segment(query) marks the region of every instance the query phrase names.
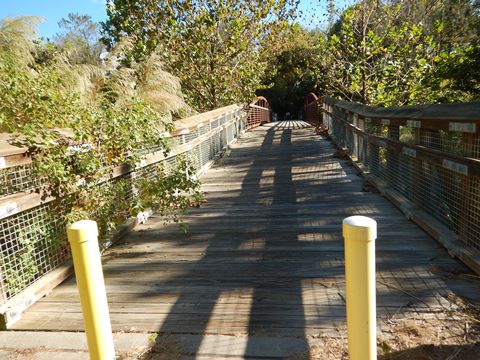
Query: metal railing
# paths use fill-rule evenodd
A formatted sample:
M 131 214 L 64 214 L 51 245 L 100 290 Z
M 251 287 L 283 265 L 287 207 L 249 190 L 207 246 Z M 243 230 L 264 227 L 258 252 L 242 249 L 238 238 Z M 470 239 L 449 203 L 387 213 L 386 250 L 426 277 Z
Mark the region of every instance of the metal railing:
M 246 124 L 247 130 L 261 125 L 262 124 L 267 123 L 271 121 L 272 112 L 269 104 L 267 99 L 260 96 L 253 100 L 249 105 L 249 110 L 248 108 L 249 113 Z
M 309 114 L 306 120 L 316 124 L 320 116 L 334 142 L 352 158 L 353 162 L 379 190 L 403 211 L 408 216 L 449 249 L 451 253 L 461 259 L 475 271 L 480 273 L 480 103 L 422 105 L 384 108 L 376 108 L 328 98 L 306 101 L 305 114 Z
M 318 111 L 318 97 L 313 93 L 309 93 L 306 97 L 305 99 L 303 111 L 304 120 L 316 126 L 317 126 L 322 123 L 321 118 L 321 112 Z
M 3 320 L 3 327 L 14 322 L 14 318 L 33 302 L 59 283 L 71 273 L 70 252 L 66 237 L 65 225 L 54 215 L 52 198 L 45 200 L 35 191 L 41 184 L 32 174 L 32 160 L 26 155 L 26 149 L 17 148 L 8 144 L 9 134 L 0 134 L 0 180 L 2 191 L 0 195 L 0 325 Z M 163 164 L 166 169 L 175 165 L 177 156 L 182 155 L 187 157 L 200 174 L 205 171 L 222 150 L 234 141 L 247 129 L 261 124 L 269 119 L 270 113 L 268 102 L 256 99 L 246 111 L 244 105 L 232 105 L 194 116 L 175 122 L 176 130 L 170 134 L 174 145 L 170 153 L 166 156 L 161 151 L 148 154 L 140 166 L 135 169 L 115 168 L 112 172 L 115 176 L 98 186 L 108 187 L 113 194 L 112 200 L 118 202 L 133 202 L 135 195 L 134 180 L 140 178 L 152 179 L 159 176 L 159 164 Z M 111 237 L 101 233 L 103 249 L 111 245 Z M 133 219 L 125 219 L 131 228 L 135 222 Z

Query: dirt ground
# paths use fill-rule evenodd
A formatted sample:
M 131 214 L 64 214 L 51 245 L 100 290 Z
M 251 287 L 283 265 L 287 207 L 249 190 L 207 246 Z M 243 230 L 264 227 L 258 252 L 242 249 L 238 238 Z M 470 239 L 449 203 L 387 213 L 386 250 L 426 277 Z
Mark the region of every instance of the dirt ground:
M 381 323 L 381 331 L 377 336 L 378 360 L 480 360 L 480 308 L 465 301 L 452 293 L 448 298 L 451 304 L 451 311 L 435 314 L 426 314 L 429 318 L 420 318 L 416 315 L 403 314 L 397 318 L 387 319 Z M 322 344 L 311 347 L 308 354 L 297 354 L 290 356 L 286 360 L 345 360 L 349 358 L 346 332 L 346 328 L 339 328 L 336 336 L 320 338 Z M 156 340 L 156 344 L 149 353 L 144 355 L 143 360 L 180 360 L 185 355 L 174 338 L 168 335 L 159 335 Z
M 428 319 L 420 319 L 406 316 L 396 319 L 387 319 L 382 326 L 382 330 L 377 339 L 378 360 L 480 360 L 480 308 L 465 301 L 452 293 L 449 297 L 452 307 L 451 311 L 435 315 Z M 346 329 L 338 329 L 339 337 L 322 338 L 323 345 L 312 347 L 308 356 L 302 355 L 294 355 L 287 360 L 345 360 L 349 359 L 346 335 Z

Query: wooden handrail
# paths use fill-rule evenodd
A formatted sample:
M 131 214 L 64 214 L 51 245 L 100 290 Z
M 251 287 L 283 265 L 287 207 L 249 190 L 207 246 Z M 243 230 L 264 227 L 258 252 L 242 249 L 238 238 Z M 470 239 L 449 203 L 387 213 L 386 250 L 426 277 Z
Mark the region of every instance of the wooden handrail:
M 221 131 L 236 120 L 231 118 L 227 123 L 213 129 L 209 129 L 206 133 L 195 138 L 187 143 L 179 145 L 173 148 L 167 156 L 161 151 L 146 155 L 145 159 L 136 169 L 126 166 L 117 166 L 112 169 L 108 178 L 102 179 L 105 181 L 120 177 L 140 168 L 154 164 L 186 152 L 210 138 Z M 42 193 L 27 191 L 21 191 L 6 196 L 0 197 L 0 219 L 54 200 L 52 197 L 45 198 Z M 182 121 L 178 127 L 168 136 L 175 137 L 187 134 L 218 119 L 239 111 L 243 108 L 241 105 L 232 105 L 205 113 L 193 116 Z M 19 154 L 15 154 L 13 158 L 8 161 L 9 168 L 10 167 L 31 163 L 31 158 L 26 155 L 26 149 L 24 149 L 24 153 L 22 158 L 18 158 Z M 21 163 L 12 161 L 17 159 L 21 159 Z
M 409 120 L 417 120 L 425 128 L 435 129 L 439 127 L 443 130 L 462 131 L 461 129 L 448 129 L 448 123 L 451 122 L 457 123 L 462 122 L 480 124 L 480 102 L 447 104 L 437 104 L 409 105 L 397 107 L 375 107 L 357 103 L 352 103 L 327 97 L 317 100 L 324 104 L 334 106 L 339 109 L 342 109 L 350 113 L 354 113 L 363 118 L 370 118 L 373 122 L 380 123 L 386 119 L 390 120 L 392 125 L 411 126 L 406 122 Z M 474 132 L 480 133 L 480 126 L 477 126 Z
M 194 115 L 187 118 L 178 120 L 174 122 L 175 130 L 166 135 L 173 137 L 189 133 L 203 126 L 207 125 L 211 122 L 227 114 L 237 110 L 243 107 L 241 104 L 235 104 L 227 106 L 203 113 Z M 19 147 L 12 144 L 16 134 L 0 133 L 0 169 L 31 163 L 30 157 L 26 154 L 28 149 L 24 147 Z M 68 137 L 73 137 L 73 132 L 69 129 L 52 129 L 52 131 L 61 132 L 62 135 Z
M 378 145 L 387 149 L 393 150 L 398 152 L 402 152 L 406 149 L 414 150 L 416 159 L 424 160 L 428 160 L 440 166 L 444 166 L 445 161 L 444 160 L 450 161 L 463 166 L 453 170 L 447 166 L 444 167 L 459 173 L 463 175 L 471 175 L 480 176 L 480 160 L 472 158 L 464 157 L 455 155 L 418 145 L 402 142 L 398 140 L 391 139 L 370 134 L 365 131 L 328 111 L 323 111 L 326 113 L 340 121 L 347 127 L 351 128 L 356 134 L 365 138 L 369 143 Z
M 245 131 L 247 113 L 244 105 L 235 104 L 184 119 L 176 123 L 177 128 L 166 136 L 175 137 L 177 141 L 171 152 L 166 156 L 161 150 L 147 155 L 142 162 L 133 166 L 119 166 L 112 168 L 109 176 L 99 180 L 95 185 L 102 184 L 125 175 L 130 178 L 129 174 L 135 172 L 140 176 L 145 176 L 145 167 L 164 161 L 170 162 L 171 158 L 181 154 L 188 154 L 196 164 L 197 174 L 204 172 L 222 152 L 227 147 Z M 49 263 L 45 260 L 49 273 L 45 276 L 43 267 L 38 269 L 38 274 L 28 274 L 28 282 L 23 283 L 13 290 L 7 290 L 5 275 L 0 273 L 0 328 L 13 323 L 24 310 L 70 274 L 71 265 L 59 263 L 68 260 L 63 248 L 59 248 L 59 253 L 55 263 Z M 5 226 L 15 227 L 20 226 L 32 227 L 38 225 L 55 227 L 50 217 L 41 212 L 50 210 L 46 207 L 38 206 L 56 200 L 52 197 L 43 198 L 41 193 L 35 192 L 26 187 L 20 188 L 14 187 L 14 191 L 0 198 L 0 218 Z M 12 174 L 14 180 L 21 177 L 29 177 L 31 169 L 26 161 L 32 162 L 30 158 L 26 156 L 26 149 L 18 148 L 10 148 L 2 154 L 8 158 L 4 163 L 5 180 Z M 10 238 L 1 239 L 3 249 L 13 254 L 18 251 L 22 251 L 22 247 L 15 242 L 15 233 L 11 232 Z M 132 227 L 137 220 L 133 218 L 128 220 L 118 233 L 123 233 Z M 112 242 L 106 241 L 102 247 L 108 247 Z M 46 236 L 57 236 L 46 232 Z M 25 210 L 33 211 L 34 216 Z M 35 253 L 31 256 L 43 256 Z M 20 182 L 20 186 L 26 185 Z
M 480 103 L 444 104 L 432 104 L 383 108 L 348 102 L 327 97 L 315 99 L 310 93 L 305 100 L 304 111 L 308 121 L 328 129 L 328 135 L 350 158 L 359 171 L 390 200 L 422 228 L 475 271 L 480 274 L 480 232 L 477 224 L 480 213 Z

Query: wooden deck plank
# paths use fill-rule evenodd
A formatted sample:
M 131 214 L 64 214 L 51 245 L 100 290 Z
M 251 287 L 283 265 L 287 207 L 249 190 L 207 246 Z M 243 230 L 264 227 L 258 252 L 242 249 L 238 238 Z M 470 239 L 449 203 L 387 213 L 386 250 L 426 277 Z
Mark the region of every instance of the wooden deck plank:
M 334 157 L 335 150 L 329 142 L 314 134 L 311 128 L 290 128 L 286 125 L 268 124 L 247 133 L 235 144 L 229 157 L 221 160 L 202 179 L 207 202 L 199 208 L 192 209 L 184 219 L 189 229 L 185 235 L 174 225 L 164 226 L 161 217 L 153 216 L 147 224 L 139 226 L 117 245 L 110 249 L 103 259 L 106 285 L 114 331 L 145 331 L 181 334 L 256 335 L 301 339 L 335 332 L 337 327 L 345 325 L 343 243 L 341 235 L 341 222 L 344 217 L 357 214 L 372 216 L 378 223 L 377 258 L 377 292 L 378 314 L 381 321 L 393 315 L 421 318 L 441 316 L 450 305 L 446 298 L 452 290 L 446 278 L 431 272 L 431 265 L 468 272 L 463 265 L 448 256 L 440 246 L 379 194 L 363 191 L 363 180 L 347 162 Z M 13 328 L 17 329 L 82 331 L 83 325 L 75 282 L 72 277 L 31 308 Z M 480 299 L 480 291 L 472 290 L 468 283 L 456 283 L 455 291 L 467 291 L 471 296 Z

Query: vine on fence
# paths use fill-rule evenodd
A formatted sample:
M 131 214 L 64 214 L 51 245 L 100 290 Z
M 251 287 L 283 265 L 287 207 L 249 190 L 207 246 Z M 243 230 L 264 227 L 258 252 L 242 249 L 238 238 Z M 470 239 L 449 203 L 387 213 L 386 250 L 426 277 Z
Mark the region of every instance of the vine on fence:
M 97 220 L 102 236 L 130 217 L 147 207 L 157 210 L 168 220 L 179 221 L 179 215 L 192 205 L 198 204 L 201 200 L 198 180 L 194 177 L 195 170 L 186 158 L 177 160 L 177 166 L 168 170 L 160 165 L 154 169 L 156 176 L 148 180 L 134 176 L 146 155 L 152 149 L 168 154 L 171 144 L 165 133 L 173 130 L 172 117 L 191 112 L 183 101 L 178 80 L 164 71 L 155 54 L 141 62 L 123 63 L 121 58 L 131 44 L 125 42 L 111 52 L 103 65 L 72 64 L 67 52 L 32 41 L 34 18 L 0 21 L 0 132 L 11 132 L 14 144 L 26 147 L 31 158 L 37 193 L 41 193 L 43 198 L 53 200 L 52 207 L 61 226 L 80 219 L 91 218 Z M 11 259 L 14 254 L 3 248 L 0 254 L 0 265 L 8 279 L 7 292 L 12 292 L 40 274 L 36 265 L 35 237 L 13 231 L 6 240 L 16 244 L 24 249 L 20 259 Z M 120 166 L 127 170 L 123 176 L 112 179 L 113 169 Z M 22 279 L 15 278 L 16 265 L 22 268 Z

